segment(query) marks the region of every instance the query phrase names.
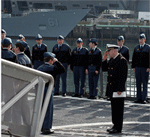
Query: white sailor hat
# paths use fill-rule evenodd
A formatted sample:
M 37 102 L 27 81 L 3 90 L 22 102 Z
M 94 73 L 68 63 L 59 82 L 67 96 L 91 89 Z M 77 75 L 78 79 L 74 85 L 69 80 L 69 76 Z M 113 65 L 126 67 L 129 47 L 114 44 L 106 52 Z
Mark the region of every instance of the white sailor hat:
M 42 37 L 39 33 L 36 37 L 36 40 L 41 40 L 42 38 Z
M 24 37 L 21 33 L 18 38 L 19 39 L 25 38 Z
M 1 29 L 1 33 L 5 33 L 7 32 L 3 29 Z
M 113 49 L 118 49 L 120 47 L 117 45 L 111 44 L 107 44 L 106 49 L 107 47 L 107 51 L 109 51 Z
M 145 38 L 146 40 L 146 37 L 144 33 L 142 33 L 141 35 L 140 33 L 139 39 L 141 39 Z
M 83 40 L 80 38 L 78 38 L 76 42 L 79 43 L 83 43 Z
M 120 35 L 122 36 L 118 36 L 117 40 L 119 41 L 124 40 L 124 36 Z
M 64 37 L 61 35 L 59 35 L 57 39 L 63 39 L 64 41 Z

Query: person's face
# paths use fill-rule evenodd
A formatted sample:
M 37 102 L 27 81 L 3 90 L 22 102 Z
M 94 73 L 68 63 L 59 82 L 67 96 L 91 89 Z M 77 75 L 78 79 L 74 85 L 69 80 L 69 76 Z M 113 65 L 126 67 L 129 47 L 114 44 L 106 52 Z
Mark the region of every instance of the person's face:
M 94 43 L 90 42 L 89 45 L 90 48 L 94 48 L 95 47 Z
M 25 37 L 24 37 L 20 40 L 25 41 Z
M 81 48 L 83 44 L 84 43 L 77 43 L 77 48 Z
M 142 45 L 145 43 L 146 39 L 144 37 L 143 39 L 139 39 L 139 44 Z
M 109 57 L 112 58 L 114 54 L 114 49 L 110 50 L 108 52 Z
M 124 43 L 124 40 L 119 40 L 121 41 L 117 41 L 119 46 L 121 47 Z
M 61 45 L 63 44 L 64 40 L 62 39 L 57 39 L 58 44 Z
M 2 41 L 6 36 L 6 33 L 1 33 L 1 37 Z
M 43 40 L 41 38 L 40 40 L 36 40 L 36 42 L 39 46 L 41 44 Z
M 54 62 L 53 59 L 50 59 L 49 62 L 50 65 L 53 65 Z
M 19 49 L 19 48 L 15 46 L 14 49 L 15 54 L 17 54 Z

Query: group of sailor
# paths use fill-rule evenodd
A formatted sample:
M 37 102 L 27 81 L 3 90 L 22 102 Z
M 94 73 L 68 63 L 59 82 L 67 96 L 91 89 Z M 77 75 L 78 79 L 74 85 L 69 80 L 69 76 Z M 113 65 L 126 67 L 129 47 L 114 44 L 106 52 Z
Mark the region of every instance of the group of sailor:
M 69 45 L 64 43 L 64 37 L 60 34 L 57 39 L 57 44 L 53 46 L 52 52 L 48 52 L 46 44 L 42 43 L 43 39 L 39 33 L 36 37 L 36 44 L 32 48 L 32 57 L 30 53 L 30 48 L 28 44 L 25 40 L 25 38 L 21 33 L 14 47 L 14 53 L 12 50 L 12 40 L 6 36 L 6 32 L 3 28 L 1 32 L 2 46 L 2 50 L 1 54 L 2 58 L 8 60 L 39 70 L 50 74 L 54 77 L 55 81 L 54 91 L 54 95 L 59 95 L 60 79 L 61 77 L 62 81 L 62 96 L 66 97 L 67 89 L 67 72 L 69 65 L 74 77 L 75 93 L 72 97 L 78 97 L 82 98 L 84 95 L 86 74 L 88 74 L 89 88 L 89 99 L 96 99 L 98 91 L 98 83 L 99 77 L 101 70 L 108 71 L 107 82 L 106 96 L 111 99 L 112 111 L 112 115 L 114 123 L 114 127 L 107 132 L 121 132 L 122 128 L 123 116 L 124 100 L 112 100 L 113 92 L 116 92 L 120 95 L 125 89 L 125 84 L 127 77 L 127 69 L 128 71 L 127 63 L 129 63 L 129 48 L 124 45 L 125 40 L 123 36 L 119 36 L 117 39 L 118 45 L 108 44 L 106 45 L 107 50 L 104 54 L 103 60 L 101 51 L 98 47 L 98 40 L 95 38 L 89 38 L 89 50 L 85 47 L 83 47 L 83 41 L 80 37 L 76 41 L 76 46 L 72 51 Z M 146 38 L 145 34 L 141 33 L 139 37 L 139 45 L 136 46 L 133 53 L 132 62 L 132 67 L 135 72 L 137 89 L 137 100 L 134 102 L 146 104 L 148 79 L 150 70 L 150 46 L 147 44 L 145 44 Z M 42 129 L 42 133 L 45 134 L 53 133 L 52 129 L 53 98 L 52 94 L 51 97 L 45 118 Z M 118 115 L 122 115 L 120 118 L 120 123 L 117 122 L 115 114 L 119 110 Z M 47 91 L 47 86 L 45 86 L 44 96 Z M 119 105 L 117 111 L 115 106 L 120 103 L 120 107 Z M 141 90 L 141 85 L 143 82 L 143 93 Z M 107 61 L 108 54 L 111 60 Z M 49 118 L 51 120 L 48 122 Z

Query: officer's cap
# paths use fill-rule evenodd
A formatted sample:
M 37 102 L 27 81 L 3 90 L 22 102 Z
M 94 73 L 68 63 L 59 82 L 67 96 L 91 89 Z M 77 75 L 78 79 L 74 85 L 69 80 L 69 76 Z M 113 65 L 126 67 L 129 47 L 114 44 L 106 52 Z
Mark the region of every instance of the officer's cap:
M 124 36 L 118 36 L 117 40 L 119 41 L 124 40 Z
M 5 37 L 2 41 L 2 44 L 9 44 L 7 45 L 12 44 L 12 42 L 11 38 L 6 37 L 6 39 Z
M 25 49 L 27 47 L 27 43 L 21 40 L 19 40 L 15 43 L 17 44 L 17 43 L 21 44 Z
M 141 35 L 140 33 L 139 39 L 141 39 L 145 38 L 146 40 L 146 37 L 144 33 L 142 33 Z
M 48 52 L 44 52 L 44 58 L 47 57 L 51 57 L 55 58 L 56 55 L 54 53 Z
M 61 35 L 59 35 L 57 39 L 63 39 L 64 41 L 64 37 Z
M 18 38 L 19 39 L 25 38 L 24 37 L 21 33 Z
M 83 40 L 80 38 L 78 38 L 76 42 L 79 43 L 83 43 Z
M 36 40 L 41 40 L 42 38 L 42 37 L 39 33 L 36 37 Z
M 1 29 L 1 33 L 5 33 L 7 32 L 3 29 Z
M 89 39 L 89 44 L 90 42 L 98 44 L 98 40 L 96 38 L 93 38 Z
M 119 46 L 111 44 L 107 44 L 106 49 L 107 47 L 107 51 L 109 51 L 113 49 L 118 49 L 119 47 Z

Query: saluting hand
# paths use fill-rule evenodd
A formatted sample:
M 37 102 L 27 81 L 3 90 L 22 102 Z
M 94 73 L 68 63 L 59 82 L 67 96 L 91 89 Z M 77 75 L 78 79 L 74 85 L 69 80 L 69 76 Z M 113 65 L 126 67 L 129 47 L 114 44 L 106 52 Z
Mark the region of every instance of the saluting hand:
M 95 71 L 96 74 L 98 74 L 98 71 Z
M 88 73 L 88 69 L 87 68 L 85 72 L 86 72 L 87 75 Z
M 54 62 L 58 61 L 57 58 L 54 58 L 53 61 Z
M 103 60 L 106 60 L 108 57 L 108 51 L 105 51 L 103 58 Z

